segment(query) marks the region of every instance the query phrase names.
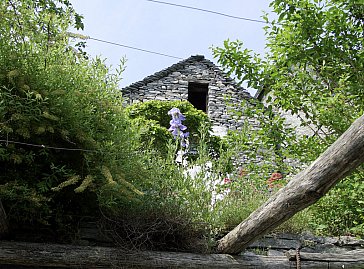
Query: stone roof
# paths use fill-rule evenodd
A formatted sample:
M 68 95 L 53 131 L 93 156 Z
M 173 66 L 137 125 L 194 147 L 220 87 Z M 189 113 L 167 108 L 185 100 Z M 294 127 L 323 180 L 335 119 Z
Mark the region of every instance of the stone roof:
M 146 85 L 151 82 L 156 81 L 169 75 L 174 72 L 184 69 L 186 65 L 192 64 L 195 62 L 202 62 L 208 66 L 213 67 L 214 71 L 218 73 L 225 78 L 226 83 L 230 84 L 237 88 L 241 89 L 246 95 L 247 99 L 254 98 L 244 88 L 239 85 L 231 78 L 212 62 L 204 57 L 203 55 L 195 55 L 190 57 L 168 67 L 151 75 L 122 89 L 123 92 L 130 92 Z

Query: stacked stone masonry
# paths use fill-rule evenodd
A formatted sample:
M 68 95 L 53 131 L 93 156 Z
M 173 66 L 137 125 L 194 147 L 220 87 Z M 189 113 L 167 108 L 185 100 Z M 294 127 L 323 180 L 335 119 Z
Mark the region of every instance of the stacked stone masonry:
M 239 111 L 243 111 L 241 104 L 242 100 L 248 100 L 250 104 L 255 100 L 247 91 L 238 85 L 214 64 L 202 56 L 192 56 L 184 60 L 150 76 L 123 89 L 123 95 L 129 105 L 130 104 L 152 100 L 188 100 L 188 91 L 190 83 L 195 83 L 203 85 L 207 85 L 207 113 L 216 128 L 223 131 L 241 129 L 246 119 L 252 126 L 256 127 L 259 125 L 255 119 L 234 116 L 231 112 L 231 106 L 239 107 Z

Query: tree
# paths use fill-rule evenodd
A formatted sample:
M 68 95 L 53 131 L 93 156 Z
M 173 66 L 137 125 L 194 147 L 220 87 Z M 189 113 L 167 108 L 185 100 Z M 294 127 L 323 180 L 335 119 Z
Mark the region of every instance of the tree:
M 225 41 L 225 49 L 216 48 L 214 54 L 219 58 L 219 62 L 228 68 L 230 73 L 235 73 L 241 81 L 246 81 L 255 88 L 273 92 L 275 98 L 273 102 L 274 106 L 293 113 L 304 112 L 307 120 L 306 124 L 312 124 L 325 130 L 328 135 L 333 134 L 337 136 L 347 129 L 353 121 L 361 115 L 364 98 L 363 84 L 364 78 L 362 71 L 364 66 L 363 49 L 364 5 L 354 0 L 329 0 L 323 1 L 301 0 L 284 1 L 277 0 L 270 3 L 278 16 L 278 20 L 270 22 L 266 28 L 269 52 L 262 58 L 257 55 L 252 56 L 248 50 L 241 51 L 242 43 Z
M 264 16 L 267 23 L 266 30 L 268 52 L 263 56 L 253 53 L 249 49 L 244 49 L 241 41 L 225 41 L 224 48 L 214 48 L 214 55 L 230 74 L 234 74 L 242 82 L 246 82 L 251 87 L 271 93 L 267 98 L 267 107 L 294 114 L 301 118 L 301 124 L 312 128 L 316 133 L 312 136 L 297 137 L 285 144 L 285 154 L 292 154 L 284 157 L 299 159 L 303 164 L 314 160 L 351 125 L 354 120 L 363 114 L 364 100 L 364 78 L 363 74 L 364 64 L 363 44 L 364 32 L 364 5 L 361 1 L 353 0 L 293 0 L 287 1 L 275 0 L 270 4 L 278 18 L 269 23 L 268 17 Z M 364 233 L 364 216 L 361 207 L 363 200 L 358 198 L 363 192 L 363 171 L 359 168 L 356 173 L 341 183 L 314 207 L 321 212 L 320 225 L 336 233 L 347 232 Z M 344 211 L 350 216 L 349 220 L 344 218 Z M 332 204 L 331 200 L 341 202 Z

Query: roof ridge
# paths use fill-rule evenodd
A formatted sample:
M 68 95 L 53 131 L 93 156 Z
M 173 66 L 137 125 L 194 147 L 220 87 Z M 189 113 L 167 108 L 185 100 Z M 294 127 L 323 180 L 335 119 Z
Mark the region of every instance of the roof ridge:
M 252 98 L 255 99 L 250 93 L 232 78 L 217 65 L 212 62 L 211 60 L 207 59 L 202 55 L 193 55 L 172 65 L 153 74 L 148 76 L 141 80 L 133 83 L 121 89 L 125 92 L 131 91 L 145 85 L 149 83 L 160 79 L 167 76 L 173 72 L 183 68 L 183 66 L 189 63 L 196 62 L 203 62 L 209 65 L 214 68 L 215 68 L 215 72 L 219 72 L 225 79 L 229 83 L 236 87 L 240 88 L 246 94 L 248 98 Z
M 193 55 L 189 57 L 188 58 L 178 62 L 166 68 L 156 72 L 154 74 L 150 75 L 139 81 L 133 83 L 128 86 L 124 87 L 122 90 L 124 91 L 145 85 L 150 82 L 157 80 L 168 75 L 173 72 L 182 67 L 189 62 L 199 61 L 206 60 L 204 56 L 202 55 Z

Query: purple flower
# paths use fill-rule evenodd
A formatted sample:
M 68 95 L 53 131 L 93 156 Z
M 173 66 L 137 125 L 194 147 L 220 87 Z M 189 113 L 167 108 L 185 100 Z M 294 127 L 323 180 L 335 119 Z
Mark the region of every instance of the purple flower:
M 168 112 L 168 116 L 169 114 L 172 118 L 172 120 L 170 122 L 170 128 L 168 129 L 177 140 L 178 136 L 181 140 L 181 145 L 186 148 L 186 144 L 185 140 L 189 135 L 189 133 L 188 132 L 184 133 L 183 130 L 184 132 L 187 128 L 186 126 L 182 124 L 182 120 L 183 121 L 186 119 L 184 115 L 181 113 L 179 109 L 174 107 L 169 111 Z

